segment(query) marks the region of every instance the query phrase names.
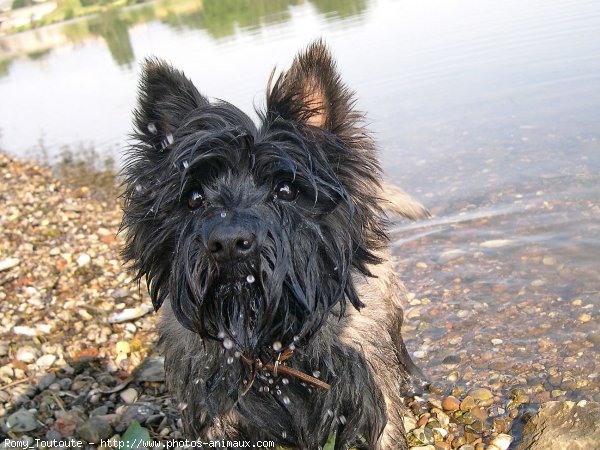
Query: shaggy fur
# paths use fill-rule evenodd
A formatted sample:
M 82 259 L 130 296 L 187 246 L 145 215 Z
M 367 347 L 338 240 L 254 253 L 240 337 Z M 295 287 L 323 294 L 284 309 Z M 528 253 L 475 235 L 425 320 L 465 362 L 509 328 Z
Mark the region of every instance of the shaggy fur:
M 316 42 L 296 58 L 290 70 L 269 83 L 266 108 L 257 127 L 248 116 L 227 102 L 209 102 L 183 74 L 158 59 L 147 59 L 140 84 L 139 105 L 135 113 L 135 143 L 127 153 L 123 228 L 127 231 L 124 255 L 140 279 L 145 276 L 155 309 L 161 309 L 160 340 L 164 352 L 168 387 L 180 401 L 186 433 L 190 438 L 274 440 L 286 447 L 317 450 L 333 432 L 337 433 L 335 448 L 406 449 L 400 411 L 400 396 L 416 392 L 424 385 L 423 377 L 411 361 L 401 337 L 403 287 L 396 280 L 388 259 L 380 173 L 373 142 L 362 127 L 362 115 L 353 109 L 353 94 L 341 81 L 324 43 Z M 332 385 L 327 391 L 293 377 L 253 367 L 252 360 L 271 365 L 277 361 Z M 398 189 L 390 208 L 412 219 L 427 215 L 424 208 Z

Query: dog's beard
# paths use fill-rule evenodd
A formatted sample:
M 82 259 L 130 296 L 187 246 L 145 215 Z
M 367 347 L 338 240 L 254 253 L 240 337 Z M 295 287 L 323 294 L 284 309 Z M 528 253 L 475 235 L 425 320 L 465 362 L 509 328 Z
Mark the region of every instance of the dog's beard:
M 171 295 L 174 312 L 181 324 L 204 338 L 222 341 L 225 348 L 252 359 L 269 359 L 273 357 L 273 350 L 285 349 L 299 342 L 310 338 L 326 319 L 327 311 L 318 300 L 319 295 L 343 297 L 343 291 L 337 267 L 328 274 L 314 262 L 319 252 L 316 239 L 305 240 L 300 248 L 293 248 L 280 230 L 267 232 L 260 253 L 253 258 L 224 265 L 217 265 L 206 253 L 203 245 L 197 237 L 191 237 L 185 240 L 176 253 L 176 266 L 171 276 Z M 337 285 L 336 293 L 324 292 L 325 286 Z M 303 257 L 292 256 L 301 251 Z M 334 282 L 324 283 L 324 278 Z

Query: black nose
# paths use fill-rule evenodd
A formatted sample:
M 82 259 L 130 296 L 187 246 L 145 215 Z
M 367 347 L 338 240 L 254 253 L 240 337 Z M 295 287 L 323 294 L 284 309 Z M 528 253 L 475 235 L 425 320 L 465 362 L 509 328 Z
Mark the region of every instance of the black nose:
M 254 252 L 255 246 L 255 237 L 252 232 L 237 224 L 225 224 L 215 227 L 210 236 L 208 242 L 208 249 L 215 260 L 221 262 L 242 259 L 247 257 Z

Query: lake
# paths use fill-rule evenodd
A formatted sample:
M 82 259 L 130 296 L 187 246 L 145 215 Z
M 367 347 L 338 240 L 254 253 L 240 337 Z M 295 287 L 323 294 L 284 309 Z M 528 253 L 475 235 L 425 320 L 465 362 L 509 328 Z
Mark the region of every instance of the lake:
M 343 78 L 357 93 L 358 107 L 367 112 L 387 178 L 420 199 L 433 212 L 433 219 L 417 223 L 394 222 L 391 239 L 399 273 L 412 294 L 405 309 L 407 342 L 411 352 L 433 380 L 464 387 L 481 382 L 504 391 L 516 387 L 525 389 L 532 401 L 585 398 L 600 401 L 600 104 L 600 2 L 583 0 L 518 1 L 456 0 L 354 1 L 318 0 L 206 0 L 202 1 L 161 1 L 0 38 L 0 147 L 15 156 L 53 164 L 68 156 L 119 166 L 121 149 L 127 144 L 141 59 L 152 54 L 166 59 L 183 70 L 208 96 L 225 99 L 250 112 L 263 105 L 265 84 L 273 67 L 286 68 L 296 52 L 317 36 L 324 36 L 336 56 Z

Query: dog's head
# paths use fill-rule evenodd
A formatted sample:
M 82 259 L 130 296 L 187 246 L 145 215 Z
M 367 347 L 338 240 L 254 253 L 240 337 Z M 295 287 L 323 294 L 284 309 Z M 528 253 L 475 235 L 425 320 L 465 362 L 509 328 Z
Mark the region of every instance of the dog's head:
M 135 142 L 128 151 L 124 174 L 126 187 L 123 226 L 127 231 L 124 255 L 140 278 L 145 275 L 156 310 L 168 298 L 180 324 L 206 338 L 220 339 L 252 357 L 311 339 L 334 308 L 341 315 L 348 301 L 355 308 L 362 307 L 350 274 L 357 271 L 368 275 L 368 264 L 379 263 L 374 251 L 386 241 L 377 199 L 380 172 L 372 142 L 361 125 L 362 115 L 353 109 L 353 94 L 341 81 L 325 44 L 317 41 L 297 57 L 289 70 L 269 82 L 266 111 L 260 114 L 259 127 L 241 110 L 225 102 L 209 102 L 182 73 L 154 58 L 144 64 L 135 119 Z

